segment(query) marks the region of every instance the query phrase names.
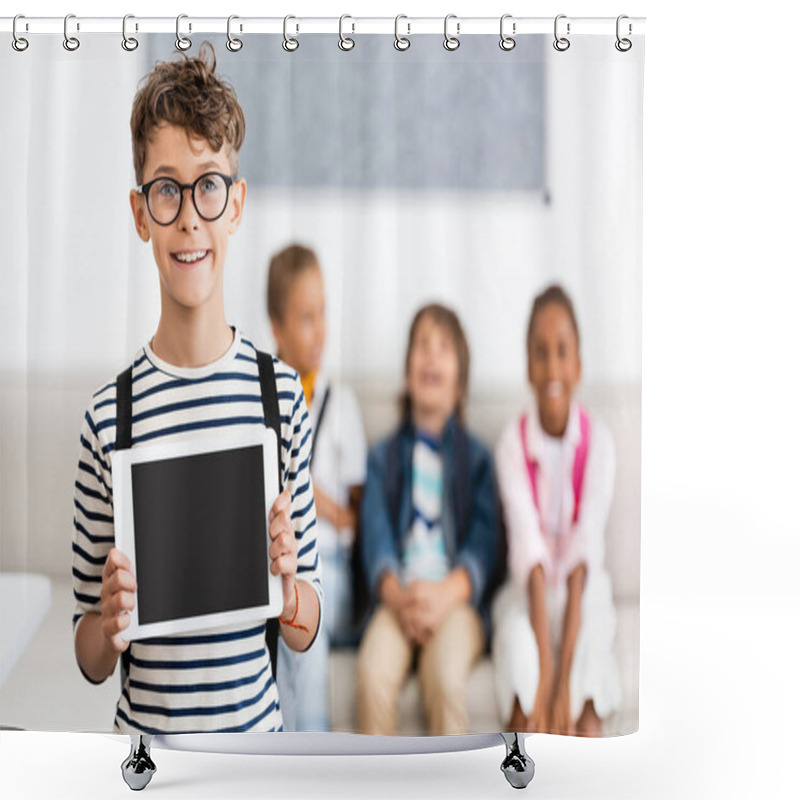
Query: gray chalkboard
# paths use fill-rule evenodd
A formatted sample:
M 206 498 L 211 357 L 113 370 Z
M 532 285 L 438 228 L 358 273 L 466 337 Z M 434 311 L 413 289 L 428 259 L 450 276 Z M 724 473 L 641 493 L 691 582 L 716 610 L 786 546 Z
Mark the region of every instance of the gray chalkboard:
M 247 131 L 239 168 L 251 186 L 428 189 L 504 189 L 541 191 L 544 187 L 544 36 L 521 37 L 515 49 L 506 53 L 498 47 L 499 36 L 467 36 L 457 51 L 449 52 L 442 47 L 442 37 L 429 35 L 412 36 L 412 47 L 403 53 L 395 50 L 391 36 L 371 35 L 355 36 L 356 48 L 344 53 L 337 47 L 338 35 L 300 35 L 300 48 L 290 55 L 281 48 L 281 35 L 244 36 L 245 47 L 237 53 L 226 51 L 224 37 L 206 37 L 215 46 L 219 72 L 233 84 L 245 114 Z M 148 36 L 151 60 L 169 58 L 174 51 L 174 36 Z M 195 37 L 189 55 L 197 53 L 201 40 Z

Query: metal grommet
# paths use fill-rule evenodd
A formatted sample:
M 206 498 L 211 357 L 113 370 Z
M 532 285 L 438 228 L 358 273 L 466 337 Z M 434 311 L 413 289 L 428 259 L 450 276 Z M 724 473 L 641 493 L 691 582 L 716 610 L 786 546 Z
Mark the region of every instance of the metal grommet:
M 352 19 L 351 15 L 345 14 L 340 17 L 339 24 L 339 39 L 338 46 L 343 51 L 349 51 L 353 49 L 355 45 L 354 39 L 344 36 L 343 29 L 343 24 L 345 19 Z M 352 25 L 352 30 L 354 33 L 355 27 L 354 22 Z
M 571 42 L 565 37 L 559 36 L 558 28 L 560 20 L 568 18 L 564 14 L 560 14 L 555 17 L 554 26 L 554 40 L 553 45 L 556 50 L 560 52 L 563 52 L 569 49 Z M 570 23 L 567 21 L 566 32 L 568 36 L 570 32 Z
M 63 47 L 70 52 L 77 50 L 80 45 L 80 41 L 75 37 L 69 36 L 68 29 L 68 19 L 75 18 L 76 14 L 67 14 L 64 19 L 64 36 Z M 76 29 L 79 30 L 79 25 Z
M 18 14 L 13 18 L 12 33 L 12 46 L 15 51 L 22 52 L 28 48 L 29 44 L 27 39 L 18 35 L 17 30 L 17 23 L 19 19 L 25 19 L 25 15 Z
M 139 44 L 137 39 L 133 37 L 129 37 L 127 34 L 127 21 L 134 18 L 134 15 L 130 14 L 126 14 L 123 18 L 122 27 L 122 40 L 121 45 L 124 50 L 131 52 L 137 49 Z
M 243 45 L 242 40 L 232 36 L 231 29 L 231 22 L 235 19 L 239 19 L 238 15 L 232 15 L 228 17 L 227 26 L 227 38 L 226 47 L 231 52 L 237 52 L 242 49 Z
M 621 52 L 626 52 L 630 50 L 632 46 L 631 40 L 627 38 L 622 38 L 620 34 L 620 24 L 623 19 L 628 19 L 628 15 L 621 15 L 617 18 L 616 25 L 616 37 L 615 48 Z M 628 25 L 628 30 L 629 36 L 632 32 L 632 27 L 630 23 Z
M 500 40 L 499 45 L 502 50 L 507 51 L 513 50 L 516 44 L 515 39 L 511 36 L 507 36 L 504 32 L 504 24 L 506 19 L 512 19 L 512 14 L 505 14 L 501 17 L 500 24 Z M 516 24 L 512 22 L 512 32 L 516 34 Z
M 460 23 L 457 23 L 457 35 L 452 37 L 448 33 L 448 24 L 450 19 L 455 19 L 458 17 L 454 14 L 449 14 L 445 17 L 444 24 L 444 39 L 443 46 L 450 52 L 457 50 L 460 45 L 460 41 L 457 36 L 460 31 Z
M 180 23 L 182 19 L 188 18 L 188 14 L 179 14 L 176 20 L 176 40 L 175 45 L 178 50 L 185 51 L 189 49 L 192 43 L 190 39 L 181 35 L 180 28 Z
M 399 51 L 407 51 L 411 44 L 410 39 L 404 37 L 400 37 L 399 32 L 399 21 L 402 19 L 407 19 L 406 15 L 400 14 L 395 19 L 395 36 L 394 47 Z M 410 23 L 407 23 L 407 35 L 410 35 Z
M 282 44 L 283 49 L 288 52 L 293 52 L 297 50 L 299 46 L 299 42 L 296 38 L 288 37 L 288 23 L 289 21 L 297 18 L 291 15 L 287 15 L 284 19 L 283 32 L 284 40 Z

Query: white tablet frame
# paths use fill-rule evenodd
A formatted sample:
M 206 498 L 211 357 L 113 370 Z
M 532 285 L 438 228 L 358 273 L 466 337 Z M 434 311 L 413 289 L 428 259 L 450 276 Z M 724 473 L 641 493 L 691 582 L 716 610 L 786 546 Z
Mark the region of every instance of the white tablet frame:
M 265 426 L 217 431 L 212 437 L 194 438 L 172 443 L 144 444 L 111 453 L 114 506 L 114 524 L 115 546 L 130 559 L 133 574 L 136 575 L 136 554 L 132 490 L 132 466 L 136 464 L 243 448 L 258 445 L 262 447 L 264 470 L 265 519 L 267 523 L 267 567 L 269 604 L 265 605 L 144 624 L 138 624 L 138 590 L 134 609 L 129 612 L 130 625 L 120 633 L 125 641 L 186 632 L 277 617 L 283 610 L 282 584 L 280 576 L 275 576 L 270 572 L 269 544 L 269 512 L 279 492 L 277 453 L 277 437 L 274 430 Z

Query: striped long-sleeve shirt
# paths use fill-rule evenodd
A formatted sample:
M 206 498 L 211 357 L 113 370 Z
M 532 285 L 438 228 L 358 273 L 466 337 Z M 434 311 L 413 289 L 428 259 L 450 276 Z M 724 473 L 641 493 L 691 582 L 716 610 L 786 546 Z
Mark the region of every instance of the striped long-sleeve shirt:
M 280 705 L 266 644 L 264 623 L 249 622 L 185 634 L 131 642 L 129 670 L 117 707 L 114 728 L 120 732 L 265 731 L 282 729 Z M 264 426 L 264 420 L 255 346 L 236 331 L 231 349 L 215 363 L 199 368 L 178 368 L 165 363 L 146 344 L 133 363 L 131 444 L 183 442 L 193 436 L 207 437 L 211 430 L 232 426 Z M 75 631 L 86 612 L 100 611 L 101 574 L 108 554 L 114 543 L 111 459 L 116 437 L 116 384 L 112 381 L 95 393 L 83 421 L 74 498 L 73 543 L 73 587 L 76 604 L 73 625 Z M 281 448 L 284 486 L 291 492 L 291 518 L 298 544 L 298 578 L 309 582 L 322 600 L 316 541 L 316 520 L 310 472 L 311 428 L 298 373 L 274 358 L 276 384 L 281 420 Z

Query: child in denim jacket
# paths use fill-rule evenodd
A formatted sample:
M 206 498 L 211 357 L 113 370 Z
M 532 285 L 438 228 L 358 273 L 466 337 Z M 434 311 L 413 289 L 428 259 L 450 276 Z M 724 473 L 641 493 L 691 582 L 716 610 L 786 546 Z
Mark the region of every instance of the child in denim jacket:
M 369 734 L 393 734 L 396 729 L 396 708 L 400 691 L 416 657 L 429 733 L 434 735 L 467 733 L 466 690 L 470 670 L 483 651 L 485 642 L 485 593 L 496 559 L 497 525 L 493 471 L 490 453 L 462 425 L 462 409 L 468 385 L 469 347 L 456 314 L 435 303 L 419 310 L 411 326 L 406 359 L 406 390 L 403 421 L 396 434 L 376 445 L 370 453 L 361 514 L 363 563 L 377 608 L 365 632 L 358 658 L 358 730 Z

